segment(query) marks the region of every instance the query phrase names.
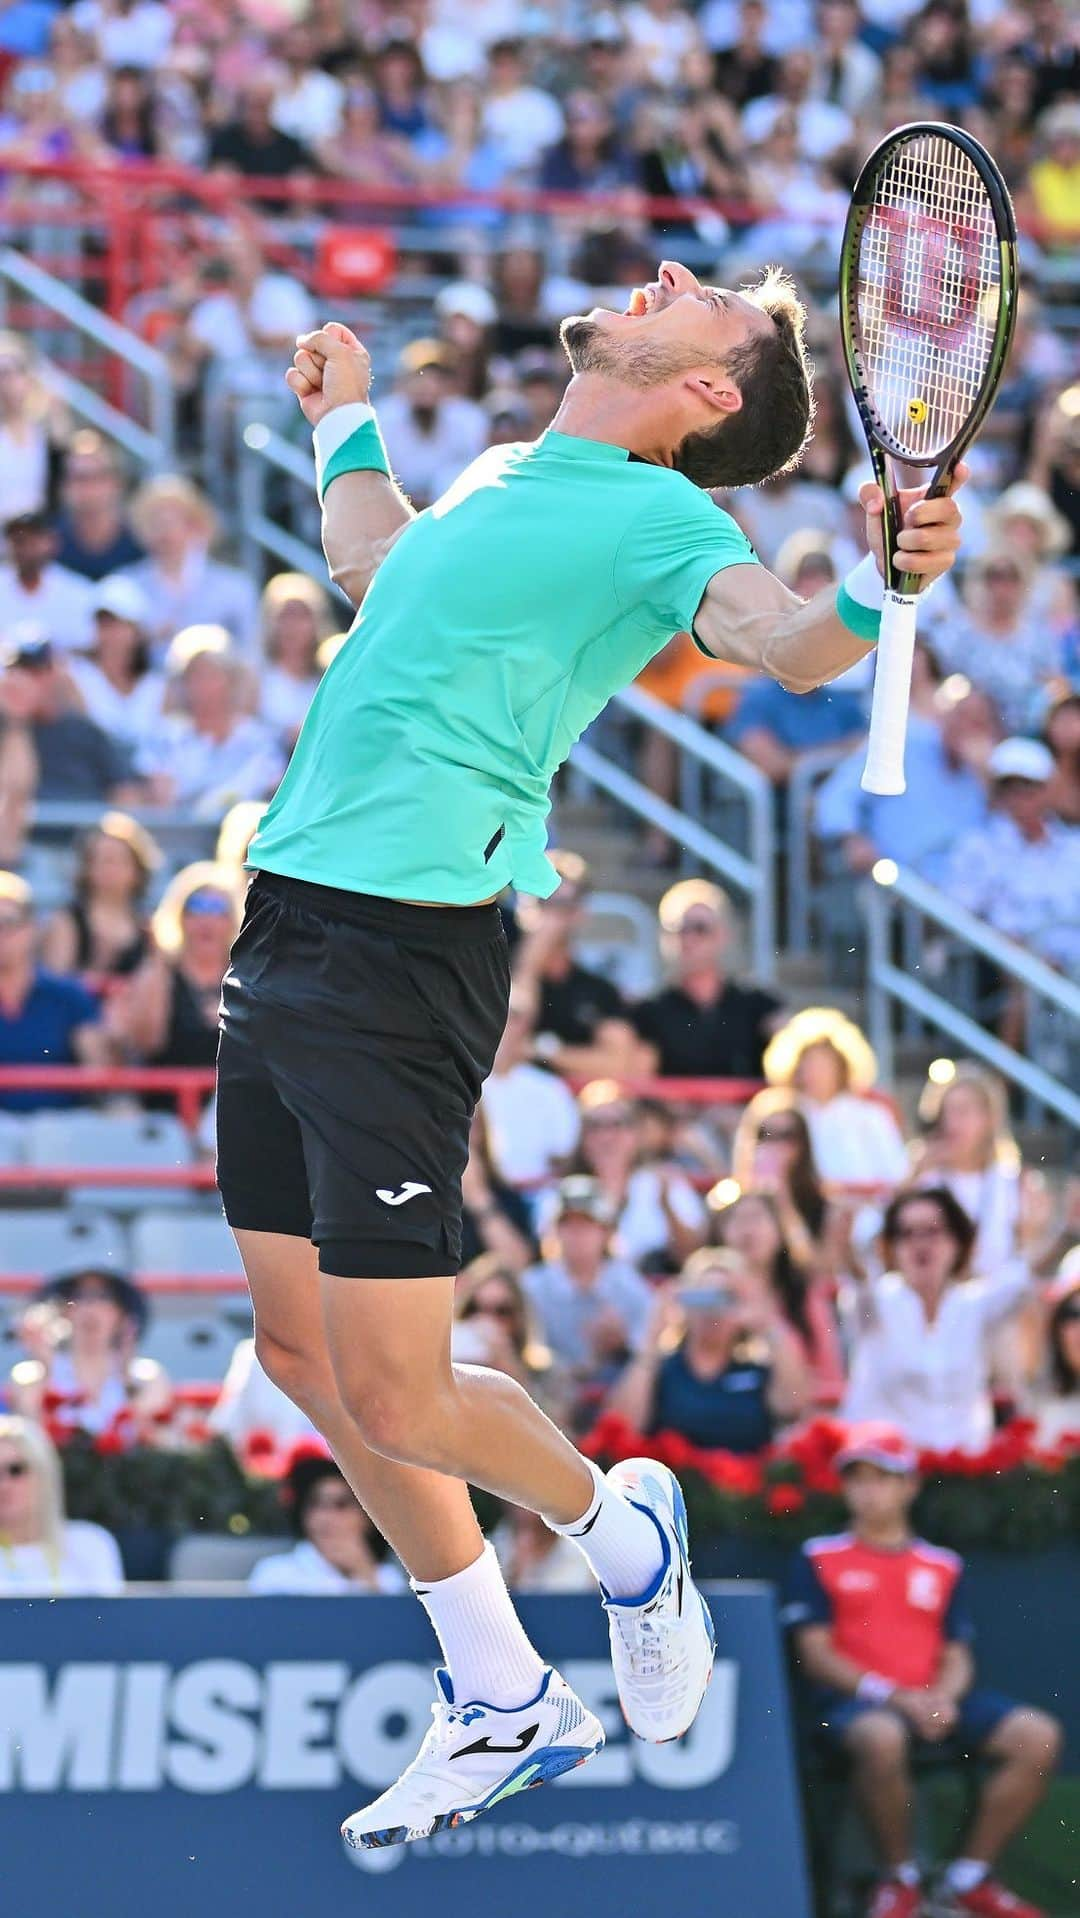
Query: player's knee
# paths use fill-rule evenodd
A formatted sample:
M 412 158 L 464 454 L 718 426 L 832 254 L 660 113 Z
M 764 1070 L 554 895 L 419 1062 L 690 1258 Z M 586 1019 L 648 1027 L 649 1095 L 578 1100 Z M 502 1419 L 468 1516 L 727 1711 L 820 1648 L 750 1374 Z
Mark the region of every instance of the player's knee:
M 861 1768 L 870 1771 L 891 1771 L 902 1767 L 906 1762 L 908 1747 L 908 1733 L 903 1721 L 893 1713 L 876 1711 L 859 1717 L 847 1732 L 847 1743 L 850 1751 Z
M 333 1380 L 325 1353 L 281 1341 L 270 1331 L 257 1324 L 255 1336 L 256 1357 L 269 1378 L 292 1402 L 311 1417 L 324 1405 L 328 1394 L 334 1394 Z
M 344 1384 L 341 1389 L 343 1401 L 369 1449 L 398 1463 L 424 1465 L 431 1463 L 427 1436 L 429 1424 L 413 1390 L 398 1387 L 384 1380 L 369 1378 Z
M 1049 1714 L 1034 1708 L 1024 1708 L 1013 1712 L 1001 1728 L 997 1744 L 1001 1755 L 1026 1764 L 1033 1770 L 1050 1774 L 1057 1766 L 1062 1754 L 1064 1735 L 1062 1725 Z

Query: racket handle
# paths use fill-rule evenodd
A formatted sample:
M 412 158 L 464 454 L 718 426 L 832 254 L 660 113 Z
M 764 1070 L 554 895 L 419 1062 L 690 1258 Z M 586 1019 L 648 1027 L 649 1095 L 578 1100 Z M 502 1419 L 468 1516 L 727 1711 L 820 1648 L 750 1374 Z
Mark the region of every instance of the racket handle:
M 904 759 L 916 625 L 917 597 L 887 590 L 884 597 L 877 650 L 867 753 L 861 784 L 863 789 L 879 795 L 899 795 L 905 791 Z

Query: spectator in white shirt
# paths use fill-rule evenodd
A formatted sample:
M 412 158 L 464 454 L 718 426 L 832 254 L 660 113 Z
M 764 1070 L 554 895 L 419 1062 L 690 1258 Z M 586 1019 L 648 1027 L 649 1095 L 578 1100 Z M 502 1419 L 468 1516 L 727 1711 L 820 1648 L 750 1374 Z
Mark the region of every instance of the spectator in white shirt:
M 400 353 L 397 386 L 380 406 L 380 421 L 397 482 L 418 509 L 440 497 L 485 447 L 487 440 L 487 416 L 482 406 L 453 393 L 453 351 L 438 340 L 425 339 L 412 342 Z
M 398 1565 L 382 1561 L 375 1548 L 377 1534 L 333 1458 L 320 1447 L 302 1444 L 297 1447 L 282 1488 L 288 1502 L 297 1543 L 291 1551 L 259 1559 L 249 1576 L 249 1591 L 261 1595 L 370 1595 L 403 1592 L 408 1586 Z
M 182 709 L 171 712 L 137 756 L 138 771 L 149 780 L 155 804 L 191 809 L 194 818 L 218 821 L 237 800 L 267 798 L 284 771 L 284 756 L 270 727 L 245 710 L 250 678 L 223 627 L 199 625 L 178 633 L 169 649 L 167 668 L 174 698 Z
M 3 524 L 9 559 L 0 569 L 0 637 L 31 629 L 66 651 L 80 651 L 90 645 L 93 635 L 91 614 L 92 590 L 89 581 L 55 562 L 57 539 L 45 512 L 37 511 L 20 513 Z
M 123 574 L 114 574 L 93 588 L 91 603 L 94 639 L 86 654 L 69 659 L 67 672 L 80 698 L 83 711 L 101 729 L 130 748 L 137 748 L 155 733 L 162 723 L 166 686 L 164 675 L 151 669 L 147 631 L 151 617 L 150 605 L 137 581 Z
M 144 483 L 133 498 L 130 515 L 132 527 L 150 557 L 128 570 L 145 592 L 152 608 L 152 640 L 160 652 L 181 628 L 197 624 L 213 624 L 225 627 L 246 656 L 254 651 L 257 623 L 257 597 L 254 585 L 240 570 L 212 559 L 211 550 L 217 531 L 216 517 L 208 501 L 190 481 L 178 475 L 162 475 Z
M 92 39 L 101 60 L 109 67 L 131 67 L 153 70 L 161 65 L 172 39 L 174 19 L 171 9 L 160 0 L 79 0 L 71 12 L 72 23 Z
M 521 1281 L 535 1313 L 544 1342 L 577 1383 L 578 1395 L 575 1424 L 593 1412 L 627 1360 L 645 1341 L 653 1307 L 653 1289 L 632 1266 L 610 1254 L 615 1209 L 596 1179 L 576 1175 L 560 1184 L 557 1215 L 546 1261 L 527 1270 Z
M 860 38 L 861 16 L 855 0 L 821 0 L 816 15 L 817 39 L 812 90 L 815 96 L 841 108 L 855 118 L 875 105 L 881 83 L 881 63 Z
M 877 1076 L 877 1060 L 865 1037 L 851 1021 L 833 1008 L 811 1007 L 796 1013 L 775 1035 L 764 1055 L 764 1072 L 769 1083 L 795 1089 L 809 1127 L 815 1164 L 821 1179 L 831 1183 L 851 1183 L 893 1188 L 907 1177 L 909 1163 L 903 1137 L 889 1104 L 868 1096 Z
M 1050 783 L 1056 771 L 1052 754 L 1040 741 L 1016 737 L 1001 742 L 990 755 L 988 770 L 992 783 L 993 815 L 986 825 L 960 839 L 955 847 L 945 885 L 950 897 L 993 927 L 1072 976 L 1080 976 L 1080 828 L 1063 824 L 1050 812 Z
M 563 137 L 564 113 L 551 92 L 528 83 L 522 44 L 516 37 L 496 40 L 489 46 L 489 61 L 481 120 L 482 132 L 509 168 L 522 173 L 537 165 L 544 151 Z
M 319 646 L 331 629 L 328 598 L 316 581 L 302 573 L 283 573 L 271 578 L 263 592 L 260 604 L 262 651 L 267 663 L 259 675 L 259 714 L 291 751 L 321 677 L 317 661 Z
M 273 103 L 271 118 L 273 126 L 313 150 L 320 141 L 334 137 L 340 128 L 345 88 L 341 81 L 318 66 L 312 28 L 299 18 L 288 26 L 278 38 L 274 51 L 283 68 L 282 81 Z
M 535 1185 L 560 1169 L 577 1145 L 580 1131 L 579 1110 L 572 1094 L 561 1078 L 531 1062 L 538 1005 L 534 994 L 516 983 L 511 992 L 505 1031 L 483 1093 L 482 1111 L 493 1171 L 509 1185 Z
M 1007 1263 L 986 1276 L 969 1277 L 976 1227 L 948 1188 L 936 1187 L 897 1195 L 886 1211 L 881 1235 L 886 1274 L 851 1284 L 840 1300 L 852 1347 L 850 1381 L 842 1415 L 849 1420 L 877 1419 L 892 1422 L 920 1447 L 938 1451 L 983 1449 L 993 1433 L 993 1409 L 990 1389 L 993 1333 L 1022 1307 L 1031 1290 L 1028 1269 L 1020 1260 Z
M 4 331 L 0 333 L 0 523 L 4 524 L 20 515 L 38 511 L 45 507 L 48 491 L 50 454 L 46 395 L 34 376 L 32 358 L 28 343 L 15 333 Z
M 623 13 L 622 20 L 634 53 L 637 75 L 645 84 L 666 89 L 674 88 L 679 78 L 683 59 L 702 45 L 701 35 L 693 17 L 677 0 L 637 0 Z
M 20 1416 L 0 1416 L 0 1597 L 113 1596 L 124 1590 L 124 1571 L 115 1538 L 98 1525 L 66 1518 L 60 1458 L 41 1425 Z
M 740 117 L 748 145 L 757 146 L 768 138 L 777 120 L 788 111 L 794 114 L 799 152 L 805 159 L 816 162 L 830 160 L 847 146 L 853 136 L 853 120 L 840 106 L 812 96 L 811 89 L 814 76 L 814 55 L 808 45 L 787 51 L 782 60 L 777 93 L 751 100 Z
M 614 1080 L 597 1080 L 583 1088 L 579 1101 L 582 1125 L 580 1148 L 572 1170 L 596 1178 L 615 1210 L 614 1251 L 643 1271 L 653 1273 L 679 1270 L 690 1254 L 705 1242 L 709 1216 L 703 1200 L 677 1168 L 644 1158 L 641 1117 L 633 1101 L 624 1096 Z M 541 1233 L 552 1217 L 558 1198 L 552 1193 L 541 1203 L 536 1219 Z

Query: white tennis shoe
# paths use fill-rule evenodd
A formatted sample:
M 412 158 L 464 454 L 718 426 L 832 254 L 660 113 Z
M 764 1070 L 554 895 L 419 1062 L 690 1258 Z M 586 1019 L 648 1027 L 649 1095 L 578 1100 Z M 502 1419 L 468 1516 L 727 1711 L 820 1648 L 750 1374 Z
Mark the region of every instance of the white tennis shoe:
M 371 1804 L 347 1818 L 340 1829 L 347 1845 L 357 1849 L 383 1847 L 423 1838 L 470 1821 L 503 1800 L 551 1780 L 584 1763 L 601 1751 L 606 1738 L 602 1727 L 556 1670 L 548 1667 L 537 1695 L 529 1704 L 509 1710 L 478 1701 L 457 1705 L 449 1675 L 442 1667 L 435 1672 L 440 1694 L 432 1708 L 433 1722 L 416 1757 L 395 1784 Z
M 686 1508 L 679 1482 L 666 1466 L 645 1457 L 618 1462 L 607 1474 L 607 1481 L 633 1504 L 648 1512 L 656 1523 L 665 1554 L 664 1563 L 652 1587 L 634 1602 L 617 1599 L 601 1590 L 609 1621 L 612 1659 L 623 1715 L 630 1729 L 647 1742 L 662 1743 L 682 1736 L 693 1724 L 711 1680 L 715 1650 L 715 1632 L 705 1600 L 691 1580 Z

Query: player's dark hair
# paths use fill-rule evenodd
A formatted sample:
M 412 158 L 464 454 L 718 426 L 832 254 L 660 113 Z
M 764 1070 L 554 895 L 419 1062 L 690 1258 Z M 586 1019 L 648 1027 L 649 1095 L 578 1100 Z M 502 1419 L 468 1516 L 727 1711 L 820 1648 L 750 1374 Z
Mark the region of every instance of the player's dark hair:
M 814 413 L 813 369 L 805 343 L 806 312 L 791 277 L 777 267 L 768 267 L 758 287 L 742 289 L 743 295 L 774 322 L 769 333 L 755 333 L 729 353 L 724 365 L 738 385 L 743 400 L 740 409 L 708 429 L 688 435 L 677 448 L 673 465 L 702 489 L 756 484 L 796 467 L 809 440 Z

